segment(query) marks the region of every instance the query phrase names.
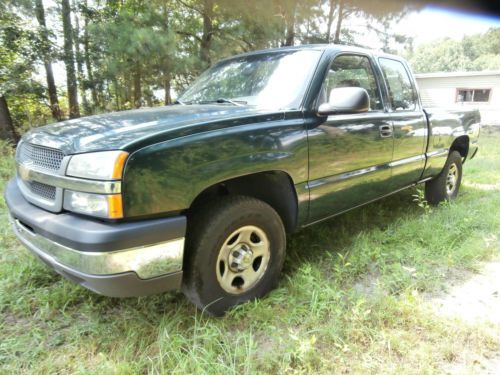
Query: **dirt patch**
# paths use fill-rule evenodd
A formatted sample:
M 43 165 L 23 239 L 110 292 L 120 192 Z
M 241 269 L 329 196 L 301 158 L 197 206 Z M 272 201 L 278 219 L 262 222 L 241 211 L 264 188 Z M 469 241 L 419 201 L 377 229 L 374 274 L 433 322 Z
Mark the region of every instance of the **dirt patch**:
M 484 184 L 469 182 L 464 182 L 465 187 L 466 186 L 475 188 L 481 190 L 489 191 L 496 190 L 500 190 L 500 184 Z
M 376 267 L 377 266 L 373 263 L 369 265 L 368 270 L 365 275 L 361 278 L 357 280 L 353 286 L 355 290 L 367 296 L 372 296 L 378 293 L 382 293 L 387 294 L 379 288 L 379 283 L 380 273 Z
M 495 355 L 494 357 L 480 356 L 473 356 L 461 361 L 452 363 L 446 366 L 444 366 L 443 371 L 445 374 L 456 375 L 496 375 L 500 374 L 500 355 Z
M 481 323 L 488 322 L 500 324 L 500 260 L 482 264 L 480 272 L 476 274 L 471 273 L 471 277 L 466 281 L 461 283 L 456 281 L 451 283 L 449 291 L 443 296 L 436 297 L 431 299 L 433 309 L 439 316 L 454 317 L 470 323 Z
M 449 288 L 445 295 L 430 297 L 428 301 L 431 305 L 432 310 L 439 316 L 454 319 L 458 319 L 468 324 L 475 325 L 487 325 L 490 329 L 500 333 L 500 260 L 481 264 L 479 273 L 475 274 L 471 272 L 464 273 L 450 281 Z M 465 347 L 458 357 L 453 362 L 444 364 L 442 370 L 444 374 L 460 375 L 464 374 L 495 375 L 500 374 L 500 352 L 486 352 L 478 353 L 470 348 Z

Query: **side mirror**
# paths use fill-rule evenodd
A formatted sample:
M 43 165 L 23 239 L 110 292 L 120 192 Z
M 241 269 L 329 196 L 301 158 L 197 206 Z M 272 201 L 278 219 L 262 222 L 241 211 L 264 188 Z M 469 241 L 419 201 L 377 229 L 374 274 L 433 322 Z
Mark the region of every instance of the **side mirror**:
M 329 96 L 329 101 L 320 105 L 318 109 L 318 115 L 325 116 L 336 114 L 349 114 L 367 112 L 370 107 L 370 100 L 369 95 L 365 89 L 358 87 L 343 87 L 332 89 Z

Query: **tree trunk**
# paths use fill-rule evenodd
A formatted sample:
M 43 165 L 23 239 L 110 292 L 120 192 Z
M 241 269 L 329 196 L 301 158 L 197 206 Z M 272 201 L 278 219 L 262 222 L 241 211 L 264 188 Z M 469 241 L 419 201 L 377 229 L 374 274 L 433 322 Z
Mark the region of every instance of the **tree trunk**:
M 69 0 L 61 0 L 62 10 L 62 16 L 64 40 L 64 61 L 66 69 L 69 110 L 69 118 L 75 118 L 80 117 L 80 114 L 78 100 L 77 84 L 75 70 L 75 59 L 73 51 L 73 33 L 71 21 L 71 12 Z
M 145 99 L 147 107 L 153 107 L 153 97 L 150 92 L 147 92 L 145 96 Z
M 97 107 L 100 107 L 100 103 L 93 74 L 93 68 L 91 62 L 90 49 L 90 45 L 88 31 L 88 22 L 89 24 L 88 15 L 84 12 L 84 34 L 83 38 L 84 54 L 85 65 L 87 72 L 88 79 L 89 85 L 91 92 L 92 101 L 94 109 Z M 88 6 L 87 0 L 85 0 L 84 5 L 86 10 Z
M 35 11 L 37 20 L 40 27 L 40 39 L 42 43 L 41 52 L 46 74 L 47 86 L 50 107 L 52 115 L 57 121 L 61 121 L 63 117 L 59 105 L 52 67 L 51 63 L 50 48 L 50 44 L 48 36 L 48 32 L 46 27 L 45 12 L 42 0 L 35 0 Z
M 84 84 L 85 80 L 85 76 L 83 68 L 83 56 L 81 52 L 80 45 L 81 43 L 80 38 L 80 34 L 79 21 L 77 13 L 75 11 L 74 16 L 74 20 L 75 24 L 74 31 L 74 41 L 76 56 L 76 62 L 78 75 L 78 79 L 83 108 L 85 114 L 90 114 L 90 109 L 88 101 L 86 95 L 86 89 Z M 77 8 L 77 4 L 75 0 L 73 0 L 73 8 Z
M 119 85 L 116 79 L 114 79 L 113 82 L 114 89 L 115 93 L 114 98 L 115 96 L 115 101 L 116 109 L 117 111 L 121 110 L 121 95 Z M 111 99 L 113 97 L 110 86 L 108 84 L 108 94 Z
M 164 99 L 164 105 L 168 105 L 172 103 L 171 90 L 171 63 L 169 58 L 167 58 L 163 67 L 163 77 Z M 170 3 L 169 0 L 165 0 L 163 4 L 163 17 L 164 33 L 168 35 L 169 29 L 169 7 Z
M 16 132 L 14 127 L 6 99 L 4 96 L 0 96 L 0 139 L 11 141 L 13 144 L 17 144 L 19 137 Z
M 123 85 L 119 88 L 122 93 L 121 101 L 125 109 L 127 105 L 131 104 L 133 105 L 133 75 L 132 73 L 132 77 L 127 76 L 127 77 L 123 76 Z M 119 81 L 118 84 L 120 84 Z
M 331 35 L 331 28 L 332 28 L 334 12 L 337 4 L 338 0 L 329 0 L 329 11 L 327 23 L 327 29 L 325 37 L 326 43 L 330 43 Z
M 209 66 L 211 63 L 210 53 L 214 29 L 213 25 L 214 11 L 214 0 L 204 0 L 204 5 L 202 19 L 203 17 L 203 33 L 201 38 L 200 49 L 200 58 L 205 67 Z
M 134 107 L 136 108 L 140 108 L 142 103 L 141 80 L 141 68 L 139 63 L 137 63 L 136 68 L 133 74 L 133 93 Z
M 164 92 L 165 90 L 164 97 L 164 104 L 167 105 L 168 105 L 172 103 L 171 92 L 171 78 L 169 74 L 165 76 L 164 81 Z
M 337 21 L 335 36 L 334 41 L 335 44 L 339 44 L 340 42 L 341 25 L 342 25 L 344 9 L 344 0 L 339 0 L 338 20 Z
M 295 24 L 296 12 L 298 0 L 294 0 L 291 5 L 290 9 L 287 9 L 285 13 L 286 31 L 285 41 L 283 45 L 284 46 L 293 46 L 295 41 Z

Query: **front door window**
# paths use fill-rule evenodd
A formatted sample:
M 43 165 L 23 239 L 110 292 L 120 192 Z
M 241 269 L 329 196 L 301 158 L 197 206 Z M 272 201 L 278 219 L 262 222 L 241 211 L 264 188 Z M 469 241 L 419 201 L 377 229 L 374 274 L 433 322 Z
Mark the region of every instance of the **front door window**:
M 370 111 L 382 110 L 383 106 L 380 94 L 372 67 L 368 57 L 359 55 L 341 55 L 334 60 L 327 74 L 323 87 L 319 105 L 328 101 L 328 96 L 332 89 L 343 87 L 359 87 L 363 88 L 368 92 L 370 99 Z

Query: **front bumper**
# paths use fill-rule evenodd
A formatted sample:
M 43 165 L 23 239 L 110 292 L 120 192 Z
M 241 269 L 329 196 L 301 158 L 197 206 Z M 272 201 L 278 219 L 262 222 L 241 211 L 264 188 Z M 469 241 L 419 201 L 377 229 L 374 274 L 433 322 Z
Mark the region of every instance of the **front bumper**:
M 182 269 L 186 218 L 182 216 L 125 223 L 107 223 L 85 218 L 70 213 L 52 214 L 35 206 L 24 199 L 15 181 L 11 180 L 5 189 L 5 199 L 10 211 L 14 231 L 20 241 L 43 261 L 61 275 L 91 290 L 104 295 L 116 297 L 128 297 L 152 294 L 180 288 L 182 280 Z

